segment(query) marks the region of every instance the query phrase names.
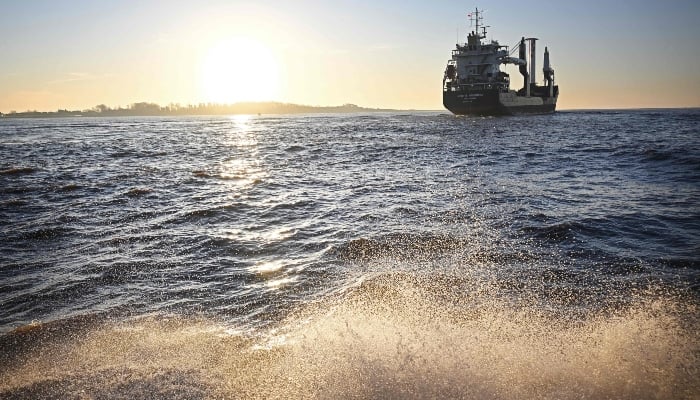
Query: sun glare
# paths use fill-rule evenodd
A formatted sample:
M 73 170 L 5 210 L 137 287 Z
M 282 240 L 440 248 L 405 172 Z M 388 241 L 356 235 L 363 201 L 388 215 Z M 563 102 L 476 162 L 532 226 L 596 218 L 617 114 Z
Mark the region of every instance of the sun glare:
M 202 94 L 207 101 L 221 103 L 231 103 L 247 101 L 265 101 L 277 99 L 279 90 L 279 74 L 277 61 L 273 53 L 264 45 L 251 39 L 237 38 L 220 42 L 210 48 L 203 60 L 200 72 L 200 83 Z

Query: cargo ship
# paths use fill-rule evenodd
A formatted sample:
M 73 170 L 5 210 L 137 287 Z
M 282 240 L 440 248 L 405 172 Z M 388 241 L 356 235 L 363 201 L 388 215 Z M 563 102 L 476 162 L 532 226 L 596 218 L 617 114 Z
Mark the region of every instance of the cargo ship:
M 443 79 L 443 106 L 456 115 L 506 115 L 551 113 L 555 111 L 559 90 L 558 86 L 554 84 L 554 70 L 550 63 L 548 47 L 545 47 L 543 65 L 544 85 L 538 85 L 536 81 L 536 38 L 522 38 L 517 46 L 510 51 L 508 46 L 502 46 L 496 40 L 486 41 L 486 28 L 483 24 L 483 12 L 477 8 L 473 13 L 469 13 L 468 17 L 476 29 L 469 33 L 465 44 L 457 44 L 447 65 Z M 510 76 L 499 68 L 503 64 L 514 64 L 519 66 L 519 71 L 523 78 L 524 86 L 517 91 L 510 89 Z M 518 57 L 512 57 L 517 49 Z

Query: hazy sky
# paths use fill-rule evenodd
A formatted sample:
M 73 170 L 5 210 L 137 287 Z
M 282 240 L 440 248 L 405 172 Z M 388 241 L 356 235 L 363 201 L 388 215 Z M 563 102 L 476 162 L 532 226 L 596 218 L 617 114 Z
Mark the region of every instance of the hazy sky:
M 560 90 L 559 108 L 670 107 L 700 106 L 700 54 L 697 43 L 700 38 L 700 0 L 559 1 L 555 2 L 502 0 L 487 2 L 443 1 L 336 0 L 120 1 L 28 1 L 0 0 L 0 112 L 89 108 L 102 103 L 115 107 L 141 101 L 182 104 L 226 100 L 273 100 L 314 105 L 356 104 L 369 107 L 441 109 L 441 84 L 445 64 L 459 36 L 462 43 L 470 25 L 465 15 L 477 6 L 484 9 L 490 37 L 511 46 L 522 36 L 538 36 L 538 70 L 544 48 L 548 45 Z M 515 67 L 507 67 L 515 87 L 522 81 Z M 227 98 L 235 85 L 244 86 Z

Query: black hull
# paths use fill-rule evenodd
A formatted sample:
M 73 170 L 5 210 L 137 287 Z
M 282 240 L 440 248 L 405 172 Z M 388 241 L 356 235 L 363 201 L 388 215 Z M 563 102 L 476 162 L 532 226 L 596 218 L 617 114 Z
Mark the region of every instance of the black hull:
M 498 88 L 493 90 L 465 91 L 443 91 L 443 104 L 446 109 L 457 115 L 499 116 L 504 115 L 539 114 L 553 113 L 556 108 L 556 97 L 541 96 L 542 104 L 526 104 L 526 101 L 517 101 L 507 105 L 502 103 L 500 97 Z

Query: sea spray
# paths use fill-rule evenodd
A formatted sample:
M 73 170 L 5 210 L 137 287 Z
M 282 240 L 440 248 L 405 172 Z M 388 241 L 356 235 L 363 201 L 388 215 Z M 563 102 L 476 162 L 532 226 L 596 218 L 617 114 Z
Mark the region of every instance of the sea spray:
M 2 371 L 0 394 L 5 398 L 37 397 L 47 393 L 54 397 L 70 396 L 79 391 L 93 397 L 138 396 L 145 390 L 165 398 L 429 398 L 506 399 L 529 398 L 573 399 L 580 398 L 692 398 L 699 393 L 697 308 L 677 297 L 634 298 L 625 309 L 602 310 L 583 318 L 538 311 L 502 300 L 489 290 L 459 292 L 452 289 L 461 279 L 453 276 L 429 276 L 411 273 L 387 273 L 378 275 L 338 295 L 292 314 L 277 326 L 265 332 L 243 333 L 216 321 L 172 316 L 154 316 L 119 322 L 67 323 L 55 330 L 37 347 L 16 356 L 11 368 Z M 474 283 L 461 281 L 462 290 Z

